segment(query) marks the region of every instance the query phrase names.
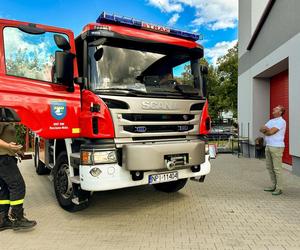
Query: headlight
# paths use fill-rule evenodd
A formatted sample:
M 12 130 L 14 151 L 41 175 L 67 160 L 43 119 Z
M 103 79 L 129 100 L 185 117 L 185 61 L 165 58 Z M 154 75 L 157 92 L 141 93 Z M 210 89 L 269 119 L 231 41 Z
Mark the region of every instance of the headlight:
M 209 154 L 209 144 L 205 144 L 205 154 Z
M 93 165 L 97 164 L 114 163 L 118 160 L 117 159 L 115 151 L 90 151 L 82 150 L 81 153 L 81 164 L 84 165 Z

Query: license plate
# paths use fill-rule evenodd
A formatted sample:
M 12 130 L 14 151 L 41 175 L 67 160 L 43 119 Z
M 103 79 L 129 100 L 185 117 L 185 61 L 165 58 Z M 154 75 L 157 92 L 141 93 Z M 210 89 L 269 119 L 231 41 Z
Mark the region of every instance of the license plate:
M 178 172 L 176 171 L 172 172 L 170 172 L 158 174 L 150 175 L 149 178 L 149 184 L 154 184 L 166 182 L 178 180 Z

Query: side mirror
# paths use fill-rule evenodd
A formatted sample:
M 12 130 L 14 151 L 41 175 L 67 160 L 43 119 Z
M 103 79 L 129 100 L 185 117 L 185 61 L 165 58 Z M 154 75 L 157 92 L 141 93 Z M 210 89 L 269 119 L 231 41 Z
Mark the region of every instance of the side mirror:
M 202 77 L 202 88 L 203 96 L 206 97 L 207 95 L 207 79 L 208 71 L 208 67 L 204 65 L 200 65 L 200 69 Z
M 201 70 L 201 66 L 199 64 L 199 60 L 197 59 L 191 61 L 191 71 L 194 77 L 194 85 L 198 90 L 199 88 L 199 95 L 203 97 L 205 96 L 203 92 L 203 76 Z
M 68 86 L 68 91 L 73 93 L 74 89 L 73 76 L 74 71 L 73 64 L 74 55 L 67 51 L 56 51 L 55 54 L 55 73 L 57 81 L 62 84 Z
M 62 49 L 64 51 L 70 50 L 71 48 L 71 47 L 68 41 L 64 36 L 57 34 L 54 35 L 54 40 L 58 48 Z
M 17 113 L 13 109 L 9 108 L 0 107 L 0 122 L 20 122 L 21 120 Z

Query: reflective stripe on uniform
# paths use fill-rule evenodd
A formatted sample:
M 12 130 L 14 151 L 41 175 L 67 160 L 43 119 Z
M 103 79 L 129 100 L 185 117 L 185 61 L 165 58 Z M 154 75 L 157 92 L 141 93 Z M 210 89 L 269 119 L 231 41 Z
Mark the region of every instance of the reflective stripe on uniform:
M 10 204 L 10 200 L 0 200 L 0 205 L 5 205 Z
M 10 201 L 10 205 L 13 206 L 23 204 L 24 200 L 25 199 L 19 199 L 21 200 Z

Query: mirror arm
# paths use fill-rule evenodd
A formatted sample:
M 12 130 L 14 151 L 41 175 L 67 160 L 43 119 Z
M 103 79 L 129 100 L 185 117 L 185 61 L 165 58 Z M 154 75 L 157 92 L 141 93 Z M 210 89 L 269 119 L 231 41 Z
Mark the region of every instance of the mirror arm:
M 75 79 L 74 77 L 74 82 L 77 84 L 79 84 L 81 89 L 86 88 L 87 84 L 87 78 L 85 77 L 76 77 Z

